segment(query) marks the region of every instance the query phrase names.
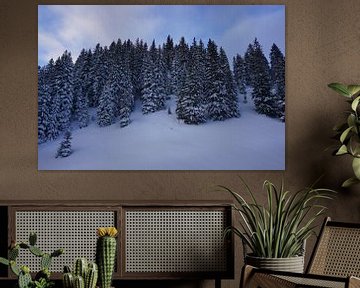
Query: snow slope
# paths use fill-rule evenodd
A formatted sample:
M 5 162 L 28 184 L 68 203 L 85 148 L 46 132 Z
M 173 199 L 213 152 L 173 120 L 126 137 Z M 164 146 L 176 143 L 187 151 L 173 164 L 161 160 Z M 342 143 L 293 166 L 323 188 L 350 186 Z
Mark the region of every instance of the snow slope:
M 72 132 L 73 138 L 72 142 L 73 154 L 66 158 L 54 158 L 62 138 L 38 146 L 38 170 L 45 170 L 285 170 L 285 123 L 256 113 L 251 102 L 247 104 L 240 103 L 240 118 L 214 122 L 210 121 L 201 125 L 187 125 L 176 119 L 175 111 L 176 105 L 174 100 L 167 103 L 171 107 L 172 115 L 168 114 L 167 109 L 151 114 L 143 115 L 139 106 L 130 116 L 132 122 L 128 127 L 120 128 L 119 122 L 101 129 L 93 120 L 88 127 L 82 129 L 74 128 Z

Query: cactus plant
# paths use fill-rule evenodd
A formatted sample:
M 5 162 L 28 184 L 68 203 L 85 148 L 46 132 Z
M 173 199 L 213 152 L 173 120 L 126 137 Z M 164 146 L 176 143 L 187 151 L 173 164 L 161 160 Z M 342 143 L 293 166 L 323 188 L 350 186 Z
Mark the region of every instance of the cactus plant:
M 99 282 L 101 288 L 110 288 L 111 286 L 112 276 L 114 269 L 116 254 L 116 237 L 118 232 L 115 227 L 102 227 L 97 229 L 97 234 L 99 238 L 97 240 L 96 255 L 96 259 L 99 270 Z
M 86 273 L 88 266 L 88 262 L 86 258 L 78 258 L 75 262 L 74 268 L 74 272 L 75 276 L 81 276 L 84 280 L 85 278 Z
M 36 246 L 37 237 L 35 233 L 30 233 L 29 240 L 29 244 L 23 242 L 17 243 L 14 241 L 12 241 L 8 252 L 8 259 L 0 257 L 0 263 L 5 265 L 10 266 L 11 271 L 18 277 L 18 284 L 19 288 L 27 288 L 31 287 L 40 288 L 46 288 L 51 287 L 53 283 L 50 280 L 50 272 L 49 270 L 51 263 L 53 257 L 57 257 L 64 253 L 63 249 L 58 249 L 51 253 L 52 254 L 45 253 L 39 248 Z M 20 249 L 28 250 L 29 252 L 38 257 L 41 257 L 41 270 L 37 273 L 35 277 L 35 281 L 33 281 L 30 274 L 30 270 L 28 266 L 19 267 L 16 262 Z
M 72 273 L 66 272 L 68 273 L 64 273 L 62 277 L 63 287 L 66 288 L 73 288 L 74 284 L 74 277 Z
M 21 269 L 18 280 L 18 284 L 19 288 L 27 288 L 31 285 L 32 281 L 31 275 L 30 274 L 30 270 L 27 266 L 23 266 Z
M 85 288 L 85 285 L 83 277 L 79 275 L 78 275 L 74 277 L 73 285 L 75 285 L 72 287 L 77 288 Z
M 86 271 L 85 284 L 85 288 L 95 288 L 96 286 L 97 281 L 98 277 L 98 267 L 96 263 L 89 263 L 87 273 Z
M 98 268 L 96 264 L 91 262 L 90 261 L 89 265 L 87 259 L 83 258 L 77 258 L 74 264 L 74 271 L 72 274 L 70 267 L 64 265 L 63 282 L 63 288 L 76 288 L 80 287 L 87 288 L 95 288 L 97 283 L 98 275 Z

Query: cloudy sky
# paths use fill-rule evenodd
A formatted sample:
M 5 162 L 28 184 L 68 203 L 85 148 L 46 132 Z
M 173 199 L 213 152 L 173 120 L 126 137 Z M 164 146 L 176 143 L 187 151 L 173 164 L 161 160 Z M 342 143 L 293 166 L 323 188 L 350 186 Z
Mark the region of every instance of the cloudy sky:
M 154 38 L 157 44 L 162 44 L 170 33 L 176 43 L 183 35 L 189 44 L 193 38 L 202 39 L 205 44 L 209 38 L 214 39 L 216 43 L 224 48 L 230 60 L 236 53 L 243 54 L 250 43 L 257 37 L 267 55 L 273 42 L 285 53 L 285 5 L 115 5 L 38 5 L 38 61 L 40 65 L 46 64 L 50 58 L 56 59 L 66 50 L 71 52 L 75 61 L 82 48 L 93 49 L 97 43 L 108 46 L 119 38 L 123 40 L 141 38 L 150 44 Z

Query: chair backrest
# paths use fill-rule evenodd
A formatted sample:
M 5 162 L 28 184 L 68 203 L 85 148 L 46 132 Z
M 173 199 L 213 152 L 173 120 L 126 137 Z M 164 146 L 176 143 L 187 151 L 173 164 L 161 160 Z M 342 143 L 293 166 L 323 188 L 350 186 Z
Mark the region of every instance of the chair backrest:
M 307 271 L 307 273 L 322 275 L 337 276 L 353 276 L 360 277 L 360 223 L 351 223 L 333 222 L 330 218 L 326 218 L 322 228 L 312 256 L 311 257 Z

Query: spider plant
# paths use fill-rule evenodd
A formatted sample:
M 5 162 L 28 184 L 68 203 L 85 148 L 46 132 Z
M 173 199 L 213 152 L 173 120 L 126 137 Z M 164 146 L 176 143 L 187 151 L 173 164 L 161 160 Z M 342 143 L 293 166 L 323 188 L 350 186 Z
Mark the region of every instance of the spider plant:
M 256 199 L 254 194 L 246 183 L 242 180 L 248 193 L 252 201 L 246 201 L 241 195 L 226 187 L 220 186 L 221 189 L 227 191 L 235 198 L 236 202 L 233 207 L 240 215 L 239 227 L 228 227 L 225 231 L 225 235 L 231 232 L 238 236 L 242 239 L 244 244 L 248 246 L 252 252 L 251 256 L 270 258 L 286 258 L 301 255 L 305 241 L 314 233 L 316 219 L 325 213 L 326 207 L 318 204 L 318 200 L 327 199 L 332 199 L 331 195 L 334 191 L 327 189 L 323 189 L 305 188 L 295 193 L 290 193 L 290 191 L 285 191 L 283 181 L 279 190 L 274 184 L 267 180 L 264 182 L 263 186 L 267 194 L 267 201 L 266 206 L 261 205 Z

